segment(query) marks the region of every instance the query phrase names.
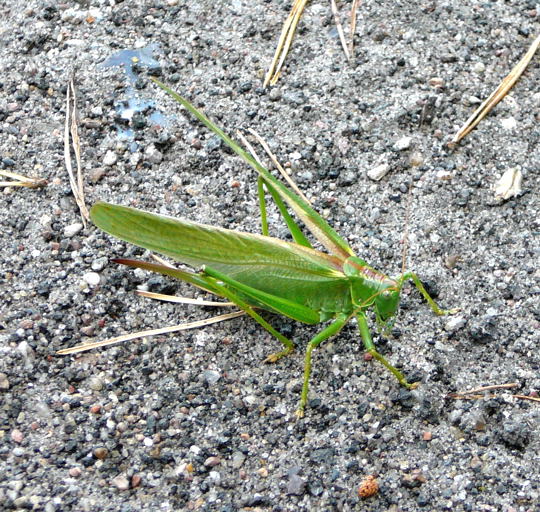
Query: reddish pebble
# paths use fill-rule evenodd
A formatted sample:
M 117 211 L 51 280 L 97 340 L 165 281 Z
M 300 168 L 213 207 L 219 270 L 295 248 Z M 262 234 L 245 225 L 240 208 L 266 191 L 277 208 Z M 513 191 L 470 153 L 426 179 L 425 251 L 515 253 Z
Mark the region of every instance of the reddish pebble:
M 364 361 L 371 361 L 373 358 L 372 354 L 366 352 L 365 354 L 364 352 Z
M 77 467 L 74 467 L 69 469 L 69 474 L 70 476 L 75 478 L 80 476 L 82 472 L 82 470 L 81 469 Z
M 425 441 L 431 441 L 432 439 L 432 433 L 428 431 L 424 431 L 422 434 L 422 439 Z
M 368 475 L 361 483 L 358 489 L 358 495 L 362 498 L 368 498 L 376 494 L 379 490 L 379 486 L 375 476 L 373 475 Z
M 139 487 L 142 481 L 142 480 L 141 476 L 136 474 L 131 477 L 131 486 L 132 488 L 136 488 Z
M 32 329 L 34 324 L 32 320 L 30 319 L 24 319 L 26 320 L 22 320 L 19 324 L 19 327 L 23 329 Z
M 11 433 L 11 438 L 14 442 L 19 443 L 21 443 L 22 442 L 24 438 L 24 434 L 19 430 L 18 429 L 14 429 Z
M 99 414 L 101 411 L 101 405 L 94 405 L 90 407 L 90 412 L 93 414 Z

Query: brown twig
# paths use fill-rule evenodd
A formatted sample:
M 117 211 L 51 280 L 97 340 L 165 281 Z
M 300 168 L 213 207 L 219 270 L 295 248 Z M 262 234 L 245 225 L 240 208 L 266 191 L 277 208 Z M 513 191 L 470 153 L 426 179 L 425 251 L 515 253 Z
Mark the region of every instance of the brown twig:
M 540 36 L 538 36 L 532 44 L 527 52 L 524 56 L 506 77 L 502 81 L 495 91 L 485 100 L 458 131 L 454 136 L 450 144 L 455 145 L 476 127 L 479 122 L 502 100 L 513 86 L 524 71 L 540 45 Z

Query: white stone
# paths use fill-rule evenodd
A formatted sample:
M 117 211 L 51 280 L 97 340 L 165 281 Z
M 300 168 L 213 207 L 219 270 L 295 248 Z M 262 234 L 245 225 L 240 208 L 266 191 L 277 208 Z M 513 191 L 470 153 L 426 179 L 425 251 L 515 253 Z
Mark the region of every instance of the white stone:
M 114 165 L 117 161 L 117 156 L 115 152 L 110 150 L 106 152 L 106 153 L 103 160 L 103 164 L 107 166 L 111 166 Z
M 446 323 L 444 327 L 445 330 L 451 332 L 457 331 L 461 329 L 465 326 L 465 318 L 462 316 L 452 316 Z
M 500 122 L 503 129 L 508 130 L 512 130 L 516 128 L 517 126 L 517 121 L 514 117 L 511 117 L 503 119 Z
M 413 139 L 410 137 L 406 136 L 396 141 L 393 147 L 396 151 L 402 151 L 408 149 L 411 145 Z
M 64 228 L 64 235 L 69 238 L 70 238 L 78 234 L 83 228 L 83 224 L 81 223 L 76 223 L 69 225 Z
M 100 282 L 100 277 L 98 273 L 94 272 L 89 272 L 83 275 L 83 280 L 89 285 L 93 287 L 93 286 L 97 286 Z
M 389 172 L 390 168 L 389 164 L 386 162 L 384 162 L 371 169 L 367 171 L 367 174 L 369 178 L 375 181 L 379 181 L 381 179 Z
M 479 74 L 484 72 L 486 68 L 485 69 L 485 64 L 481 62 L 478 62 L 474 64 L 473 68 L 474 72 Z

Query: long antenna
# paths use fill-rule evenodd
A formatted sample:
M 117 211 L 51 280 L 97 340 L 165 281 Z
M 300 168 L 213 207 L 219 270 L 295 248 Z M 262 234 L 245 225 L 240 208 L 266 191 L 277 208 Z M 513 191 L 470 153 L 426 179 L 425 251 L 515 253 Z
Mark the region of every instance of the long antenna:
M 406 211 L 405 224 L 404 235 L 403 239 L 402 262 L 402 274 L 405 274 L 406 269 L 407 265 L 407 256 L 409 244 L 409 237 L 408 239 L 411 213 L 412 201 L 412 191 L 413 187 L 411 182 L 409 187 L 408 194 Z

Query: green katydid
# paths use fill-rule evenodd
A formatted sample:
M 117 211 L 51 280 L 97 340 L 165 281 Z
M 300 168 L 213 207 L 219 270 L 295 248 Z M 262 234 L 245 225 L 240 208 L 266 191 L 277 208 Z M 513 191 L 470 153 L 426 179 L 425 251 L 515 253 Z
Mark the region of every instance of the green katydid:
M 305 324 L 328 323 L 307 345 L 305 353 L 303 383 L 297 416 L 302 418 L 307 402 L 313 350 L 324 341 L 338 333 L 351 318 L 355 316 L 366 351 L 386 367 L 404 387 L 412 388 L 402 373 L 388 362 L 375 348 L 368 325 L 366 314 L 371 309 L 380 325 L 387 325 L 396 314 L 400 299 L 400 292 L 405 282 L 411 279 L 436 315 L 453 313 L 439 308 L 414 273 L 406 272 L 396 279 L 391 279 L 356 256 L 350 247 L 306 201 L 279 181 L 253 157 L 185 99 L 155 79 L 157 84 L 221 139 L 258 173 L 258 191 L 261 211 L 262 235 L 234 231 L 102 202 L 96 203 L 91 210 L 91 218 L 98 227 L 116 237 L 198 269 L 195 273 L 158 264 L 131 260 L 115 260 L 130 266 L 158 272 L 182 280 L 228 300 L 249 315 L 283 344 L 283 349 L 266 359 L 273 363 L 294 350 L 293 342 L 274 329 L 257 311 L 264 310 L 283 315 Z M 273 198 L 292 235 L 295 243 L 280 240 L 269 236 L 266 214 L 265 191 Z M 291 209 L 329 253 L 315 250 L 286 208 Z

